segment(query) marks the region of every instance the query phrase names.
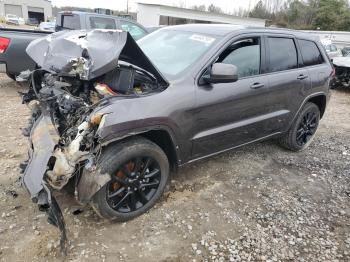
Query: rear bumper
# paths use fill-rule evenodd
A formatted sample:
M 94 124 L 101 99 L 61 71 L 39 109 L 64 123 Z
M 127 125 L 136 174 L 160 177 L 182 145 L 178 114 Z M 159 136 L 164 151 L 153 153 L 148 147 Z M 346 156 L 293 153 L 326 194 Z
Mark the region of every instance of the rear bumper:
M 26 187 L 30 194 L 32 199 L 37 198 L 40 192 L 44 189 L 43 184 L 43 179 L 47 169 L 47 165 L 50 159 L 59 140 L 59 135 L 48 113 L 43 112 L 41 116 L 37 120 L 32 128 L 30 137 L 31 147 L 29 154 L 29 162 L 24 172 L 23 181 L 24 186 Z

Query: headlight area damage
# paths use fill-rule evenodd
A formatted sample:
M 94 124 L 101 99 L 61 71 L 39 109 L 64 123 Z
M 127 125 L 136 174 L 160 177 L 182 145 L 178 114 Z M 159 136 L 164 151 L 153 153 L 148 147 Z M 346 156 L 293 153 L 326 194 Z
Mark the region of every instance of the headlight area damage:
M 23 169 L 23 183 L 29 192 L 33 201 L 37 203 L 40 209 L 47 212 L 49 221 L 61 229 L 61 246 L 64 251 L 66 240 L 65 227 L 62 214 L 52 193 L 52 189 L 59 190 L 66 186 L 70 180 L 75 186 L 75 196 L 80 203 L 88 203 L 97 191 L 111 179 L 108 174 L 100 174 L 98 170 L 98 160 L 101 148 L 97 130 L 103 128 L 104 115 L 108 113 L 109 106 L 119 99 L 132 98 L 159 92 L 166 88 L 167 82 L 144 54 L 130 35 L 126 32 L 118 31 L 94 30 L 89 32 L 83 31 L 74 31 L 54 33 L 46 38 L 35 40 L 27 47 L 27 52 L 40 68 L 32 72 L 22 72 L 18 79 L 29 81 L 30 85 L 29 91 L 23 95 L 23 102 L 29 105 L 32 110 L 32 115 L 27 127 L 23 129 L 23 134 L 29 137 L 30 143 L 29 160 L 21 165 Z

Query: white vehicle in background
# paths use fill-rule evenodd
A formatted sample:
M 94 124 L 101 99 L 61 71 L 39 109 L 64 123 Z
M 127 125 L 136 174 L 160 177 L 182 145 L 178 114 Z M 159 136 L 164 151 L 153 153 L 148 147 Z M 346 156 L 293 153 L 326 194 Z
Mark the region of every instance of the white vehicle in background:
M 25 22 L 24 18 L 20 17 L 18 18 L 19 24 L 20 25 L 24 25 L 25 23 Z
M 6 14 L 5 19 L 5 20 L 7 24 L 11 24 L 20 25 L 20 21 L 21 22 L 19 17 L 15 15 L 11 14 Z
M 342 57 L 342 54 L 341 49 L 337 48 L 337 46 L 333 44 L 331 40 L 327 39 L 322 39 L 321 42 L 322 44 L 325 48 L 326 52 L 330 59 L 333 59 L 335 57 Z
M 53 22 L 41 22 L 39 26 L 39 30 L 44 31 L 55 32 L 56 21 L 51 21 Z

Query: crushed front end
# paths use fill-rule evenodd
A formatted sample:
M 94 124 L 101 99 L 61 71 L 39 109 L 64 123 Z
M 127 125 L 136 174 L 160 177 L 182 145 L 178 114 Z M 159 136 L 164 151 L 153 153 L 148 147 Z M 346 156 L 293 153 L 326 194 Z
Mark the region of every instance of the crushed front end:
M 32 114 L 26 127 L 22 130 L 24 135 L 30 139 L 29 159 L 21 165 L 24 174 L 22 180 L 33 201 L 39 205 L 40 210 L 47 212 L 50 223 L 58 227 L 61 231 L 61 247 L 64 252 L 66 240 L 65 226 L 62 213 L 53 195 L 53 190 L 60 190 L 68 184 L 73 183 L 77 200 L 82 203 L 88 203 L 96 192 L 111 179 L 108 174 L 98 174 L 97 164 L 102 148 L 97 132 L 110 105 L 119 99 L 134 98 L 154 92 L 159 92 L 165 85 L 165 81 L 137 45 L 128 33 L 119 31 L 94 30 L 89 32 L 79 31 L 61 32 L 53 34 L 48 37 L 34 41 L 28 46 L 27 52 L 41 68 L 31 72 L 25 70 L 17 79 L 29 82 L 29 91 L 22 94 L 23 102 L 31 108 Z
M 330 83 L 330 87 L 334 89 L 339 87 L 343 87 L 347 88 L 350 87 L 350 56 L 346 55 L 348 56 L 340 57 L 335 57 L 332 62 L 334 67 L 334 75 Z
M 32 110 L 32 115 L 26 128 L 22 130 L 24 135 L 29 137 L 30 148 L 28 161 L 21 166 L 24 167 L 23 184 L 30 194 L 33 201 L 38 204 L 40 210 L 48 212 L 48 221 L 61 229 L 61 247 L 64 252 L 66 243 L 65 227 L 62 214 L 53 194 L 53 190 L 60 190 L 70 182 L 77 184 L 82 168 L 90 161 L 94 161 L 99 149 L 95 132 L 99 126 L 95 116 L 91 119 L 90 115 L 97 104 L 91 101 L 95 98 L 89 90 L 89 83 L 78 83 L 69 79 L 64 79 L 42 70 L 37 70 L 31 73 L 32 80 L 30 90 L 23 97 L 23 102 L 28 104 Z

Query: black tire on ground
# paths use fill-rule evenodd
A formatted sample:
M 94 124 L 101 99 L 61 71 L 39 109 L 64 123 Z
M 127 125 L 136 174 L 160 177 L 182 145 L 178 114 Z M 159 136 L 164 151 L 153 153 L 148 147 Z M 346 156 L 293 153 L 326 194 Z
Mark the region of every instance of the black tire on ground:
M 300 151 L 306 149 L 309 145 L 313 139 L 317 129 L 319 123 L 320 115 L 320 111 L 317 105 L 311 102 L 307 102 L 300 111 L 288 132 L 283 135 L 280 139 L 280 145 L 289 150 L 294 151 Z
M 16 76 L 13 74 L 7 73 L 7 76 L 13 80 L 16 81 Z
M 109 173 L 113 179 L 100 189 L 94 196 L 91 203 L 92 206 L 99 215 L 105 218 L 121 222 L 132 219 L 144 213 L 152 207 L 161 196 L 166 186 L 169 176 L 169 164 L 167 156 L 161 148 L 153 142 L 141 137 L 135 137 L 117 144 L 113 144 L 109 146 L 104 150 L 100 159 L 99 164 L 102 173 Z

